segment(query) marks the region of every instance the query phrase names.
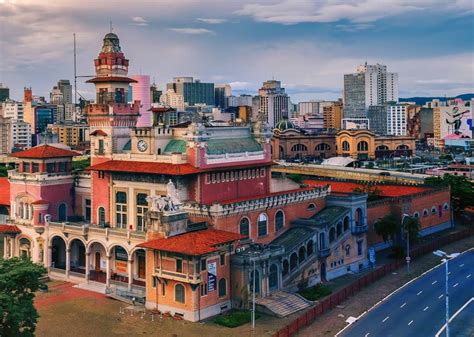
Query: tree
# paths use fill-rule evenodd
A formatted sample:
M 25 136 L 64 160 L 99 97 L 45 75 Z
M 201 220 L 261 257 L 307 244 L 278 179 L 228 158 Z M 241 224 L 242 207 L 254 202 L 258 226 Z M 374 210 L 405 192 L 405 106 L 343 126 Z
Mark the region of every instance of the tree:
M 420 226 L 418 219 L 411 217 L 405 217 L 402 224 L 402 219 L 392 214 L 388 214 L 382 218 L 377 221 L 374 225 L 375 232 L 383 238 L 385 242 L 391 240 L 395 244 L 401 244 L 405 231 L 409 231 L 410 242 L 414 242 L 418 237 Z
M 425 179 L 425 185 L 437 187 L 442 186 L 450 186 L 451 190 L 451 201 L 453 209 L 457 212 L 464 210 L 467 207 L 474 207 L 474 184 L 469 181 L 466 176 L 457 176 L 446 174 L 442 177 L 429 177 Z
M 367 193 L 368 195 L 367 201 L 369 202 L 372 201 L 379 200 L 381 196 L 382 192 L 377 186 L 370 186 L 366 184 L 365 184 L 361 187 L 357 187 L 353 189 L 353 192 L 360 193 Z
M 34 337 L 38 314 L 33 303 L 35 293 L 43 283 L 39 279 L 47 270 L 43 267 L 33 263 L 27 258 L 11 258 L 13 259 L 0 260 L 0 336 L 7 337 Z

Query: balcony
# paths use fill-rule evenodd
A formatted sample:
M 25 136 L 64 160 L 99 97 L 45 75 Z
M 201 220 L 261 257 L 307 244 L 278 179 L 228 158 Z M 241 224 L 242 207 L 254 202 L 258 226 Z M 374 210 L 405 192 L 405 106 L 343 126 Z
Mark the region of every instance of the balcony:
M 185 282 L 193 284 L 199 284 L 201 281 L 201 275 L 199 274 L 188 274 L 163 270 L 160 268 L 156 268 L 155 271 L 154 276 L 162 278 Z
M 79 235 L 95 234 L 103 236 L 107 238 L 111 237 L 131 239 L 135 239 L 139 241 L 144 241 L 146 238 L 146 233 L 142 231 L 133 231 L 126 229 L 111 227 L 113 228 L 106 228 L 84 222 L 50 222 L 49 226 L 53 228 L 57 228 L 61 229 L 63 233 Z
M 362 234 L 367 232 L 368 230 L 368 226 L 366 225 L 357 225 L 353 227 L 352 228 L 351 232 L 354 234 Z
M 330 249 L 328 248 L 322 248 L 324 249 L 319 249 L 318 252 L 318 257 L 321 258 L 328 257 L 330 254 Z

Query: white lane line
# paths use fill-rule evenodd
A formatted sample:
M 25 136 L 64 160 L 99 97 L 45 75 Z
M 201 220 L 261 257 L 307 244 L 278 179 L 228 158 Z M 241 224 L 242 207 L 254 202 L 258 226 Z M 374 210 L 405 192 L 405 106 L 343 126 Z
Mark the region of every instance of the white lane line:
M 425 311 L 430 307 L 428 306 L 424 308 L 423 311 Z
M 381 321 L 384 322 L 388 320 L 389 318 L 389 316 L 388 316 Z
M 448 275 L 452 274 L 450 273 L 452 272 L 448 272 Z
M 437 282 L 438 281 L 434 281 L 433 283 L 432 281 L 432 285 L 436 284 Z
M 442 294 L 437 298 L 440 299 L 445 295 Z
M 408 324 L 409 327 L 413 322 L 413 320 L 411 320 Z
M 417 293 L 417 297 L 418 296 L 424 291 L 422 289 L 421 291 Z
M 462 268 L 464 265 L 465 264 L 460 264 L 462 265 L 458 266 Z
M 471 276 L 471 274 L 470 274 L 466 276 L 466 278 L 470 278 Z
M 457 283 L 453 285 L 453 288 L 457 287 L 459 283 Z
M 365 337 L 367 337 L 371 334 L 369 333 L 367 333 L 366 332 Z
M 404 303 L 399 307 L 402 308 L 405 306 L 406 306 L 406 302 Z

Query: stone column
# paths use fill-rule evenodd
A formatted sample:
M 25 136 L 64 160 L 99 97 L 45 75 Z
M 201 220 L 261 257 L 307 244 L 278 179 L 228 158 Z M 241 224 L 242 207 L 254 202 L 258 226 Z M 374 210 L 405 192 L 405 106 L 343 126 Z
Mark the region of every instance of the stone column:
M 90 255 L 91 255 L 90 251 L 85 253 L 85 265 L 86 263 L 85 270 L 85 278 L 86 282 L 89 282 L 90 274 Z
M 71 249 L 69 248 L 68 248 L 66 250 L 66 270 L 65 272 L 66 278 L 69 278 L 70 266 L 70 253 Z
M 106 255 L 106 286 L 109 287 L 110 285 L 111 272 L 111 268 L 110 263 L 111 257 L 110 255 Z
M 52 245 L 50 244 L 48 245 L 47 258 L 47 264 L 46 266 L 49 273 L 52 263 Z
M 130 257 L 127 262 L 128 280 L 128 290 L 130 291 L 132 289 L 133 275 L 133 261 Z
M 7 237 L 5 234 L 3 241 L 4 239 L 4 247 L 3 258 L 6 259 L 9 257 L 8 254 L 9 253 L 8 250 L 8 242 Z

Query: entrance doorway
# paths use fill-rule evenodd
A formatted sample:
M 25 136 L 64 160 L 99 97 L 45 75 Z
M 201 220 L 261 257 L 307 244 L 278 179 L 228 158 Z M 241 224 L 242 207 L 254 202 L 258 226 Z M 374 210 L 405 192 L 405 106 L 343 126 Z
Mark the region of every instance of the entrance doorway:
M 95 271 L 100 271 L 101 267 L 100 269 L 100 262 L 101 258 L 100 260 L 101 255 L 100 252 L 96 252 L 95 255 Z
M 142 253 L 137 252 L 137 256 L 138 270 L 137 275 L 139 279 L 145 279 L 146 277 L 146 270 L 145 259 L 145 255 Z

